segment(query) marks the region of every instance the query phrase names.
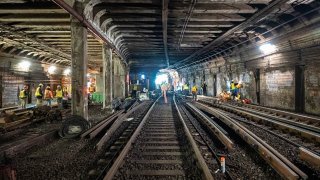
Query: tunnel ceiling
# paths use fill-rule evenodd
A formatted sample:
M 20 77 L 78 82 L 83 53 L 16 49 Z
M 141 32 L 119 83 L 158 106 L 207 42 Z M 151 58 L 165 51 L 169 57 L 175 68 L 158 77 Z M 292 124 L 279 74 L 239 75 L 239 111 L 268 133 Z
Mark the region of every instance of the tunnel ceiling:
M 262 34 L 269 29 L 280 24 L 284 21 L 315 6 L 319 5 L 318 1 L 308 0 L 272 0 L 233 0 L 227 1 L 221 0 L 96 0 L 90 0 L 83 13 L 85 17 L 106 33 L 110 40 L 133 69 L 144 67 L 154 68 L 175 67 L 192 60 L 196 57 L 227 48 L 250 37 L 250 33 L 254 35 L 258 33 Z M 1 34 L 0 46 L 2 53 L 28 57 L 43 62 L 70 65 L 70 56 L 71 52 L 70 43 L 70 18 L 69 14 L 51 1 L 31 0 L 2 0 L 0 4 L 0 30 Z M 101 43 L 88 33 L 88 52 L 90 66 L 98 66 L 101 62 Z M 276 19 L 267 19 L 274 14 L 278 15 Z M 236 33 L 246 35 L 233 38 Z

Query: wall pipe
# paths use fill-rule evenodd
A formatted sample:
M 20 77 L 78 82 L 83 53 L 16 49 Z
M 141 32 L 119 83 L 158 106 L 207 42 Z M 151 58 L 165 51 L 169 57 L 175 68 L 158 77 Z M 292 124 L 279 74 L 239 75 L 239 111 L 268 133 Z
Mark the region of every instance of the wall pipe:
M 118 55 L 119 55 L 125 64 L 128 65 L 125 59 L 124 58 L 115 47 L 108 39 L 105 35 L 104 35 L 89 22 L 88 20 L 84 18 L 83 14 L 80 14 L 68 4 L 63 0 L 51 0 L 63 9 L 65 10 L 71 15 L 77 19 L 96 37 L 99 38 L 105 42 L 109 48 L 113 49 L 116 53 Z

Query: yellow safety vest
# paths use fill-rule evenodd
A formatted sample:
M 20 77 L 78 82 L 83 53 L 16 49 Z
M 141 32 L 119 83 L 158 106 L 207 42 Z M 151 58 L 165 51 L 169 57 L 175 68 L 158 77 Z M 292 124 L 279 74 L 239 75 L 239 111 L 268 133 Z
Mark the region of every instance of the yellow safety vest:
M 42 96 L 40 92 L 40 87 L 39 87 L 36 89 L 35 96 L 38 97 Z
M 231 90 L 234 90 L 235 88 L 235 84 L 233 83 L 231 83 Z
M 58 98 L 62 98 L 63 96 L 62 90 L 56 90 L 56 97 Z
M 21 90 L 19 94 L 19 98 L 23 99 L 27 97 L 25 93 L 25 90 Z
M 183 87 L 184 90 L 188 90 L 189 89 L 188 85 L 185 84 Z
M 192 92 L 196 92 L 197 91 L 197 87 L 195 86 L 192 87 Z

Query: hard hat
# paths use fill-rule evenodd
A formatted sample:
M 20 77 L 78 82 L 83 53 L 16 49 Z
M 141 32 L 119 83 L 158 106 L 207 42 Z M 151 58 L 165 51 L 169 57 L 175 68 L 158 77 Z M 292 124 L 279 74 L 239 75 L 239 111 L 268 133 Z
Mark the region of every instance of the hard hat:
M 40 83 L 39 86 L 43 87 L 43 84 Z
M 58 84 L 57 88 L 61 88 L 60 84 L 59 86 Z

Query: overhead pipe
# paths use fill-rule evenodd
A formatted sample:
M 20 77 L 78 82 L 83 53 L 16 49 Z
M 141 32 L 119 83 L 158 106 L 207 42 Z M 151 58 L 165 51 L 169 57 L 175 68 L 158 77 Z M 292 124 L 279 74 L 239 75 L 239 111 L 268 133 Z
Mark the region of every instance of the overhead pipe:
M 96 37 L 102 40 L 106 43 L 109 48 L 113 49 L 123 60 L 126 65 L 128 65 L 124 58 L 123 57 L 115 47 L 109 40 L 105 35 L 104 35 L 97 29 L 86 19 L 84 18 L 83 14 L 80 14 L 68 4 L 63 0 L 51 0 L 63 9 L 65 10 L 71 15 L 76 18 L 80 22 Z

